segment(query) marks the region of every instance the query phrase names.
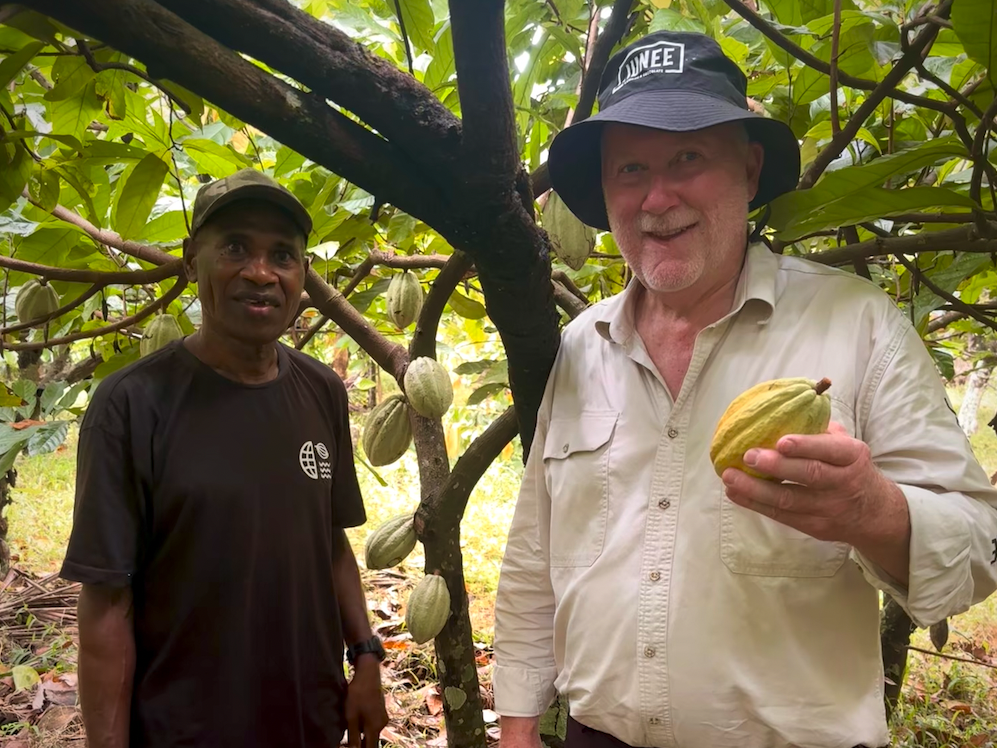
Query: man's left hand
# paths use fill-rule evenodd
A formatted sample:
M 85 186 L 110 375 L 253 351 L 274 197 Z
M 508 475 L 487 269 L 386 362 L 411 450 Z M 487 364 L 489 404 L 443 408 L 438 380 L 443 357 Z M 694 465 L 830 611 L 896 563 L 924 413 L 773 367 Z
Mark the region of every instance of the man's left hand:
M 861 549 L 881 543 L 905 542 L 910 532 L 906 500 L 899 488 L 885 477 L 873 464 L 868 446 L 862 441 L 853 438 L 838 424 L 832 421 L 826 433 L 817 435 L 790 435 L 781 439 L 774 450 L 752 448 L 744 456 L 745 464 L 778 480 L 766 482 L 732 467 L 723 473 L 728 498 L 734 503 L 762 514 L 820 540 L 845 542 Z
M 361 655 L 357 661 L 353 677 L 348 686 L 345 710 L 347 725 L 347 745 L 353 748 L 378 748 L 380 731 L 388 724 L 388 717 L 385 706 L 380 677 L 380 664 L 377 659 L 369 655 Z

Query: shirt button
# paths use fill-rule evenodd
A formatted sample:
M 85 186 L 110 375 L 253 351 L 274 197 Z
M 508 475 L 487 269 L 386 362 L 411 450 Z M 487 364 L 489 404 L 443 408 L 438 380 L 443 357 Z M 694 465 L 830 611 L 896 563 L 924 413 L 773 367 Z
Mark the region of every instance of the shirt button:
M 652 571 L 649 576 L 651 581 L 655 582 L 659 581 L 661 577 L 661 573 L 658 571 Z
M 674 428 L 670 428 L 667 432 L 668 437 L 673 439 L 677 437 L 679 432 Z
M 567 443 L 563 445 L 563 450 L 562 448 L 563 453 L 567 453 L 569 450 L 569 443 L 568 445 Z
M 646 647 L 644 651 L 645 657 L 649 658 L 653 658 L 656 653 L 654 647 Z
M 657 725 L 660 723 L 660 719 L 656 717 L 651 717 L 648 722 L 652 725 Z
M 670 501 L 666 499 L 663 499 L 658 502 L 659 509 L 665 510 L 670 507 Z

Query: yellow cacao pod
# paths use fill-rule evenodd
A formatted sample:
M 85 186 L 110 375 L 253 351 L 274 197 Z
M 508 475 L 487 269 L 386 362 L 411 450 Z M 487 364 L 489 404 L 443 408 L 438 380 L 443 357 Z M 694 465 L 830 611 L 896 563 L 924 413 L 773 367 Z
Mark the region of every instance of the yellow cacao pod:
M 383 466 L 394 462 L 400 458 L 408 448 L 412 438 L 411 426 L 405 398 L 398 393 L 385 399 L 370 412 L 365 426 L 362 443 L 371 466 Z
M 406 271 L 392 277 L 386 293 L 386 301 L 388 316 L 399 329 L 405 329 L 416 320 L 421 310 L 423 302 L 423 291 L 418 279 L 413 273 Z
M 551 247 L 555 255 L 573 270 L 580 270 L 595 247 L 596 231 L 579 220 L 563 202 L 553 189 L 549 194 L 543 210 L 543 225 L 550 239 Z
M 805 378 L 783 378 L 763 382 L 750 388 L 732 401 L 718 423 L 710 446 L 710 457 L 718 476 L 731 466 L 756 477 L 771 481 L 775 478 L 744 465 L 743 456 L 751 448 L 774 449 L 779 439 L 788 434 L 810 435 L 824 433 L 830 421 L 831 407 L 830 397 L 825 392 L 832 383 L 826 378 L 816 381 Z
M 173 341 L 183 337 L 183 333 L 177 318 L 169 314 L 162 314 L 151 320 L 144 330 L 140 343 L 140 357 L 144 357 L 163 347 Z
M 454 394 L 450 375 L 444 367 L 434 359 L 429 357 L 417 357 L 410 362 L 406 370 L 403 381 L 405 392 L 409 405 L 419 414 L 428 418 L 440 418 L 447 412 L 452 403 Z
M 23 285 L 19 290 L 15 298 L 15 313 L 20 324 L 29 323 L 51 314 L 59 308 L 59 296 L 53 287 L 46 282 L 33 279 Z
M 406 612 L 406 627 L 416 643 L 423 644 L 435 638 L 443 628 L 449 618 L 451 598 L 445 581 L 440 575 L 430 574 L 421 579 L 410 595 Z
M 365 545 L 365 564 L 368 569 L 386 569 L 400 564 L 413 550 L 417 540 L 414 525 L 414 516 L 411 512 L 391 518 L 368 536 Z

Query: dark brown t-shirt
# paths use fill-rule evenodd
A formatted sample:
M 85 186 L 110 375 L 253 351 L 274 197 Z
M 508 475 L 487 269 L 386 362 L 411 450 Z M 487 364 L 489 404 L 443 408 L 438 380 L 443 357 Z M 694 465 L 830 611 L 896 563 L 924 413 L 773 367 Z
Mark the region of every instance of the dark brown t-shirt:
M 334 532 L 366 522 L 353 461 L 345 386 L 333 370 L 303 354 L 279 345 L 279 375 L 269 383 L 254 386 L 235 383 L 203 364 L 178 342 L 113 374 L 100 384 L 82 422 L 79 442 L 74 526 L 61 576 L 88 584 L 132 587 L 135 601 L 136 669 L 133 694 L 131 746 L 145 748 L 203 747 L 220 748 L 334 748 L 344 731 L 344 643 L 332 567 Z

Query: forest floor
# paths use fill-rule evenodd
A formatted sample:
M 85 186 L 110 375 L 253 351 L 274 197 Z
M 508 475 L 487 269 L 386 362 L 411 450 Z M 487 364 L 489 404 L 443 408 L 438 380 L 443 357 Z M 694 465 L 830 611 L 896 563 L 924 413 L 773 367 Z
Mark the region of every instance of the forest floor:
M 85 742 L 78 707 L 76 669 L 75 586 L 58 579 L 57 574 L 71 526 L 75 461 L 74 433 L 55 454 L 18 459 L 18 481 L 9 515 L 16 569 L 0 582 L 0 748 L 83 748 Z M 997 595 L 950 621 L 950 633 L 944 649 L 937 652 L 926 631 L 916 631 L 909 655 L 909 670 L 893 724 L 894 748 L 997 748 Z M 433 645 L 415 645 L 404 628 L 404 610 L 409 590 L 420 577 L 423 560 L 420 545 L 400 567 L 386 571 L 361 570 L 374 626 L 385 642 L 388 655 L 383 673 L 390 724 L 381 736 L 384 748 L 446 748 L 442 697 L 437 689 Z M 505 538 L 514 507 L 521 465 L 511 454 L 491 466 L 473 494 L 462 524 L 462 544 L 481 691 L 489 743 L 496 743 L 500 734 L 491 696 L 493 603 Z M 348 533 L 362 566 L 362 546 L 367 533 L 391 516 L 414 509 L 418 500 L 418 468 L 410 455 L 379 472 L 386 485 L 361 468 L 360 478 L 368 513 L 368 524 Z M 980 428 L 971 441 L 988 475 L 997 471 L 997 435 L 985 426 L 997 408 L 997 390 L 987 390 L 980 411 Z M 952 390 L 953 405 L 958 409 L 962 393 Z

